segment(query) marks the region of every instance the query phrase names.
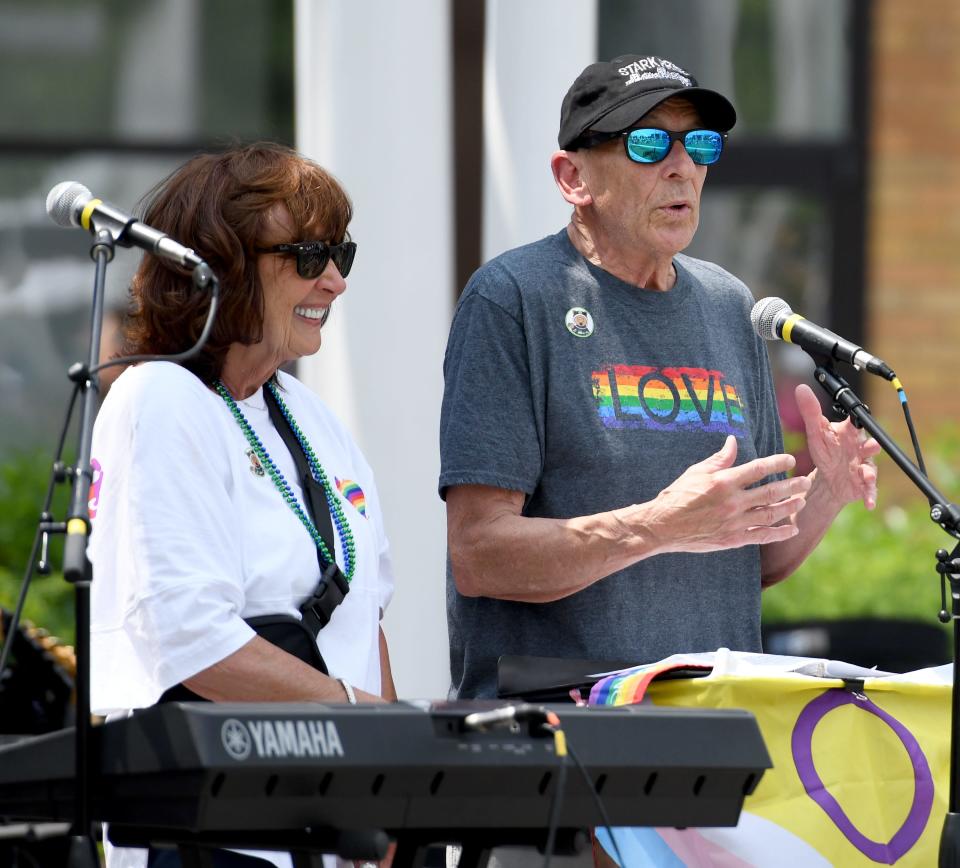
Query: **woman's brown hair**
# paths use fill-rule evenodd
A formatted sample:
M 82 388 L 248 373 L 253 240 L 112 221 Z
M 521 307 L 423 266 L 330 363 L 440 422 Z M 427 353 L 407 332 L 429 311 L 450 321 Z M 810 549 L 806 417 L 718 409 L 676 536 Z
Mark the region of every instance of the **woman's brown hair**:
M 285 207 L 297 232 L 290 239 L 271 239 L 271 243 L 321 240 L 338 243 L 345 238 L 352 211 L 350 200 L 337 181 L 324 169 L 285 146 L 262 143 L 194 157 L 155 187 L 145 198 L 144 222 L 198 252 L 222 283 L 220 305 L 210 337 L 199 355 L 182 364 L 208 384 L 219 378 L 226 353 L 231 343 L 256 344 L 262 337 L 264 301 L 255 263 L 268 211 L 278 203 Z M 195 289 L 189 273 L 147 254 L 135 274 L 130 287 L 131 305 L 124 324 L 124 338 L 121 354 L 173 354 L 189 348 L 200 335 L 208 311 L 209 295 Z

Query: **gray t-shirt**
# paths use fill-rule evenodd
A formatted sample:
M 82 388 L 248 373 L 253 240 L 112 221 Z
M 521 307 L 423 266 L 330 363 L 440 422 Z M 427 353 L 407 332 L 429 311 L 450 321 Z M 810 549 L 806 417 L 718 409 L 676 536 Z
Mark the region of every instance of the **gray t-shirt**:
M 766 348 L 750 326 L 751 294 L 744 284 L 718 266 L 681 255 L 674 259 L 678 280 L 669 292 L 646 291 L 624 282 L 581 257 L 564 231 L 506 253 L 475 272 L 457 305 L 444 362 L 445 384 L 440 433 L 441 461 L 440 492 L 459 484 L 481 484 L 525 493 L 524 516 L 563 518 L 592 514 L 651 500 L 689 466 L 717 451 L 729 433 L 738 437 L 738 464 L 783 450 Z M 461 698 L 494 696 L 499 655 L 528 655 L 651 662 L 676 653 L 718 649 L 760 650 L 760 582 L 758 546 L 708 554 L 666 554 L 641 561 L 557 602 L 531 604 L 459 595 L 447 568 L 447 607 L 453 687 Z M 502 570 L 514 569 L 506 558 Z

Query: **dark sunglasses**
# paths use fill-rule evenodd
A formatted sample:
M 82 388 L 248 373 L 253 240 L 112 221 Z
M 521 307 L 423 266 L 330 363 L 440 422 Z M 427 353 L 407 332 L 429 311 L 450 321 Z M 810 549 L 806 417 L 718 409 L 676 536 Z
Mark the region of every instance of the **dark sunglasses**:
M 680 141 L 693 162 L 698 165 L 712 165 L 719 160 L 727 134 L 707 129 L 697 129 L 680 132 L 671 131 L 659 128 L 646 127 L 628 130 L 621 133 L 627 155 L 634 162 L 648 164 L 660 162 L 668 155 L 675 141 Z
M 357 246 L 355 242 L 345 241 L 334 246 L 322 241 L 311 241 L 309 242 L 286 243 L 258 249 L 259 253 L 271 253 L 295 256 L 297 272 L 300 277 L 309 280 L 315 279 L 322 274 L 331 259 L 342 277 L 346 277 L 352 268 Z

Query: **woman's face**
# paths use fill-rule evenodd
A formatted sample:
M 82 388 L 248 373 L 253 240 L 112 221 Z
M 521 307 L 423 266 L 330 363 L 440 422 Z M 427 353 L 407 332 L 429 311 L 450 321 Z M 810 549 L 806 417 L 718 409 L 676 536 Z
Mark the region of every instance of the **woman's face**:
M 257 265 L 264 301 L 263 337 L 260 347 L 275 355 L 278 366 L 318 351 L 321 344 L 321 329 L 335 299 L 346 290 L 346 282 L 331 259 L 319 277 L 307 280 L 298 275 L 295 256 L 284 254 L 260 254 Z M 288 212 L 281 206 L 277 206 L 269 213 L 263 246 L 290 241 L 333 240 L 324 238 L 291 238 L 294 231 Z

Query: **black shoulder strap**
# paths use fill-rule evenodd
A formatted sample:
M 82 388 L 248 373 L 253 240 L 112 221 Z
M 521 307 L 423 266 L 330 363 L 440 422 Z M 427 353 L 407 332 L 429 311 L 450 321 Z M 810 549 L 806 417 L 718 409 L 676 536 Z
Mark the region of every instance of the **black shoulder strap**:
M 301 445 L 268 386 L 264 385 L 263 390 L 270 418 L 287 447 L 295 463 L 300 479 L 306 505 L 316 528 L 331 554 L 335 557 L 333 526 L 329 506 L 323 486 L 315 480 Z M 300 607 L 304 622 L 312 631 L 315 636 L 329 620 L 334 610 L 349 590 L 349 584 L 334 560 L 329 563 L 324 562 L 321 550 L 317 546 L 317 554 L 321 577 L 313 593 Z
M 325 492 L 321 484 L 315 480 L 302 447 L 268 386 L 264 385 L 263 390 L 270 418 L 287 447 L 296 465 L 307 508 L 316 527 L 331 554 L 335 553 L 332 522 Z M 320 561 L 321 571 L 328 565 Z

